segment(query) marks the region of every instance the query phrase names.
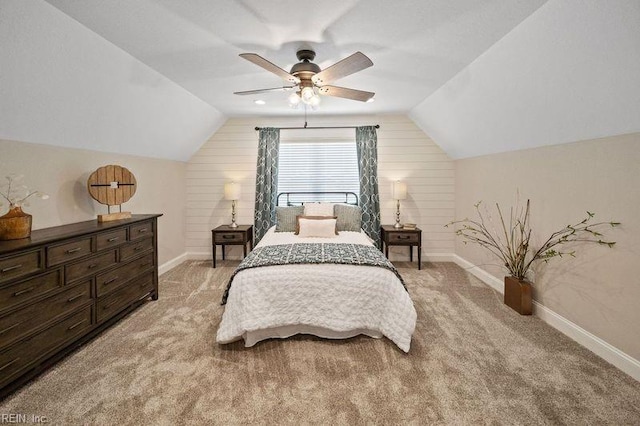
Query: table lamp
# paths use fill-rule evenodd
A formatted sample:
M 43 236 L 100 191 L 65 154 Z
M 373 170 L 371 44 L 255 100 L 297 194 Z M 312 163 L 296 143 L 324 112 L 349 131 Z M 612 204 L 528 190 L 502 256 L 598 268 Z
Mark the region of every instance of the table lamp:
M 407 187 L 405 182 L 399 181 L 395 181 L 393 185 L 393 199 L 397 200 L 396 221 L 394 228 L 398 229 L 403 227 L 400 221 L 400 200 L 406 199 L 407 195 Z
M 239 200 L 241 192 L 241 188 L 240 184 L 233 182 L 229 182 L 224 184 L 224 199 L 232 201 L 232 221 L 229 226 L 232 228 L 237 228 L 238 226 L 236 222 L 236 213 L 235 211 L 236 201 Z

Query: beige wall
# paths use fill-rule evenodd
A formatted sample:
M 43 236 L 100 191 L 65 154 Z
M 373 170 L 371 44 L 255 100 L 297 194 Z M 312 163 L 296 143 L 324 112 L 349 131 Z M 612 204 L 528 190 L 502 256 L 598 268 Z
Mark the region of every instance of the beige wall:
M 383 223 L 395 223 L 395 203 L 391 198 L 392 181 L 405 180 L 408 185 L 408 199 L 401 203 L 402 222 L 415 222 L 423 231 L 423 253 L 451 253 L 454 249 L 453 232 L 442 227 L 454 216 L 454 165 L 445 153 L 406 116 L 345 116 L 339 117 L 313 117 L 309 126 L 361 125 L 380 124 L 378 132 L 379 182 L 381 202 L 381 217 Z M 238 204 L 238 223 L 253 223 L 257 142 L 256 126 L 301 126 L 301 118 L 278 118 L 268 119 L 253 118 L 249 119 L 231 119 L 203 145 L 187 164 L 187 251 L 207 255 L 211 252 L 211 229 L 219 225 L 229 223 L 231 212 L 230 202 L 223 199 L 223 186 L 226 181 L 234 180 L 242 184 L 242 197 Z M 295 132 L 302 137 L 316 137 L 321 134 L 336 137 L 336 131 L 323 131 L 305 130 Z M 395 246 L 391 258 L 408 259 L 408 249 Z M 228 248 L 230 256 L 237 256 L 241 253 L 238 247 Z M 281 139 L 294 137 L 290 131 L 282 130 Z M 346 135 L 353 137 L 355 131 L 351 129 Z
M 581 245 L 576 246 L 577 258 L 552 259 L 548 264 L 538 265 L 535 272 L 534 298 L 545 306 L 635 358 L 640 360 L 640 280 L 637 268 L 640 252 L 640 133 L 501 154 L 492 155 L 456 161 L 456 218 L 472 217 L 474 203 L 482 199 L 486 203 L 498 202 L 503 207 L 512 206 L 518 190 L 523 199 L 529 198 L 532 204 L 531 223 L 534 230 L 533 241 L 538 244 L 552 232 L 576 220 L 583 218 L 588 210 L 596 213 L 596 219 L 605 221 L 614 220 L 622 222 L 622 226 L 607 232 L 607 237 L 618 242 L 614 249 Z M 456 243 L 456 254 L 477 265 L 496 262 L 477 246 L 465 245 L 459 239 Z M 484 269 L 501 278 L 505 273 L 498 267 L 484 265 Z
M 138 184 L 137 192 L 131 200 L 123 205 L 123 210 L 141 214 L 152 213 L 163 213 L 159 221 L 159 265 L 185 253 L 184 220 L 184 211 L 185 199 L 184 192 L 186 163 L 175 161 L 152 159 L 126 155 L 112 154 L 79 149 L 65 148 L 11 141 L 0 140 L 0 178 L 4 180 L 4 176 L 10 173 L 24 174 L 24 183 L 30 188 L 46 192 L 51 196 L 48 200 L 35 199 L 24 210 L 33 215 L 33 228 L 37 229 L 87 220 L 95 219 L 97 214 L 106 213 L 107 207 L 94 201 L 87 192 L 86 183 L 89 176 L 98 167 L 109 164 L 118 164 L 129 169 L 136 177 Z M 4 214 L 7 208 L 6 204 L 0 208 L 0 214 Z

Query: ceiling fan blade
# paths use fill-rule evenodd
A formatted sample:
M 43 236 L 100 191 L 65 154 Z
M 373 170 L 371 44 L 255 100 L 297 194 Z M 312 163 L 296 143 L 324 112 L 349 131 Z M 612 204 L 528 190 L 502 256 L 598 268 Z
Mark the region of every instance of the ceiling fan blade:
M 238 55 L 241 57 L 275 74 L 284 80 L 291 82 L 291 83 L 298 84 L 300 80 L 286 71 L 267 60 L 260 56 L 254 53 L 245 53 Z
M 373 65 L 373 62 L 364 54 L 358 51 L 350 56 L 338 62 L 313 76 L 312 81 L 318 85 L 322 85 L 365 69 Z
M 234 94 L 239 95 L 249 95 L 258 94 L 276 91 L 284 91 L 292 89 L 298 87 L 296 86 L 284 86 L 282 87 L 271 88 L 263 89 L 259 89 L 246 91 L 234 92 Z
M 346 88 L 334 86 L 323 86 L 318 89 L 321 94 L 335 97 L 339 97 L 354 100 L 365 102 L 374 97 L 376 93 Z

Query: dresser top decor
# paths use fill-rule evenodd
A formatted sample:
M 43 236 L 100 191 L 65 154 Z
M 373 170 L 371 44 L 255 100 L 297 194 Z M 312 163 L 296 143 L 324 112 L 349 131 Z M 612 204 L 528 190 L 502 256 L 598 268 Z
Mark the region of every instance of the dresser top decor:
M 99 168 L 90 175 L 87 182 L 88 191 L 92 198 L 100 203 L 108 206 L 108 214 L 104 215 L 102 214 L 98 215 L 98 221 L 103 222 L 123 219 L 131 217 L 131 212 L 122 212 L 121 205 L 126 202 L 135 194 L 137 187 L 137 183 L 133 173 L 126 168 L 118 165 L 108 165 Z M 119 206 L 119 212 L 111 212 L 111 206 Z
M 24 176 L 15 174 L 10 174 L 6 176 L 6 183 L 0 186 L 0 208 L 6 200 L 9 204 L 9 211 L 0 218 L 0 240 L 13 240 L 27 238 L 30 236 L 32 225 L 32 216 L 22 210 L 22 206 L 28 206 L 29 199 L 35 198 L 46 199 L 50 198 L 47 194 L 40 191 L 30 189 L 25 185 L 20 183 Z

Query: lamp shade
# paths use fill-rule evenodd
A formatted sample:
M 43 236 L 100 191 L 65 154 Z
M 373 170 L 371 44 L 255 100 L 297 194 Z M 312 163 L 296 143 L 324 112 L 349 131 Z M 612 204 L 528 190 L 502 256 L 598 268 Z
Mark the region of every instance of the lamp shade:
M 407 195 L 407 186 L 405 182 L 399 181 L 395 181 L 393 185 L 393 199 L 398 200 L 402 200 L 406 199 Z
M 239 184 L 235 182 L 227 182 L 224 186 L 224 196 L 226 200 L 236 200 L 240 199 L 241 188 L 240 184 Z

